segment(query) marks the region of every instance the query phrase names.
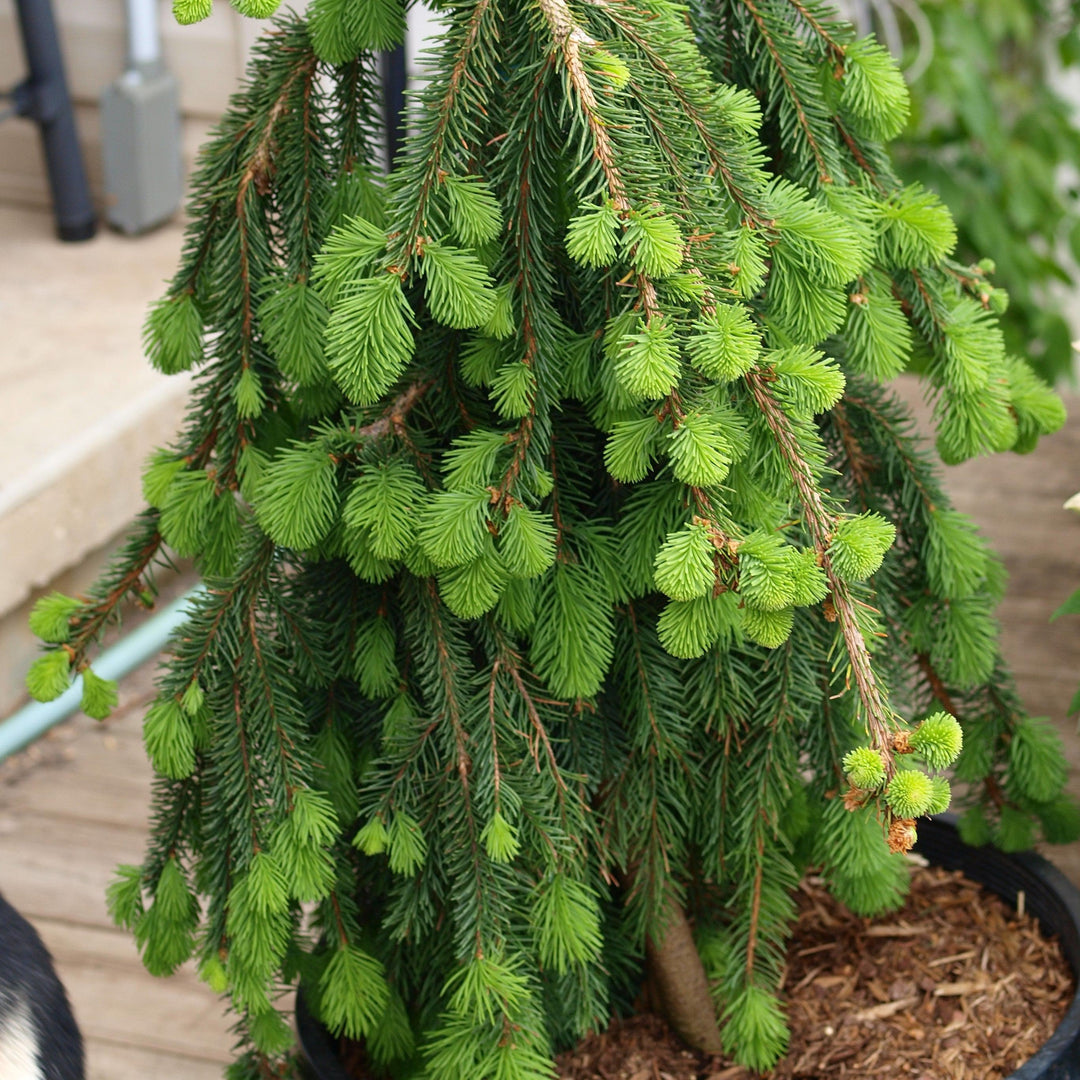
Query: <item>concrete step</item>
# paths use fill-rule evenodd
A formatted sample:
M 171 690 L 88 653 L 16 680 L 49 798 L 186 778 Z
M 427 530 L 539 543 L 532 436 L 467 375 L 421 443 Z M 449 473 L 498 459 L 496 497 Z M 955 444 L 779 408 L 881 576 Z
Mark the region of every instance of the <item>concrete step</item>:
M 25 627 L 25 613 L 35 596 L 66 573 L 65 587 L 77 591 L 89 584 L 115 539 L 143 506 L 139 482 L 142 463 L 152 448 L 168 441 L 179 426 L 190 384 L 187 376 L 167 378 L 154 371 L 143 358 L 140 337 L 146 306 L 160 294 L 177 261 L 183 234 L 177 223 L 135 240 L 107 232 L 84 244 L 62 244 L 54 238 L 52 218 L 46 211 L 0 205 L 0 437 L 0 716 L 10 711 L 22 696 L 22 676 L 37 647 Z

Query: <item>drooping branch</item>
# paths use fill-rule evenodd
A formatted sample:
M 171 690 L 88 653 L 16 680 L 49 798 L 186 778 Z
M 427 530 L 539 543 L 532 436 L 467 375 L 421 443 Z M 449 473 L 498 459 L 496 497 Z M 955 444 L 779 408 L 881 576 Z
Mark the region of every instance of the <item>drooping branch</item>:
M 753 0 L 742 0 L 754 21 L 778 72 L 818 168 L 820 182 L 827 183 L 833 182 L 820 147 L 811 127 L 805 106 L 795 87 L 794 82 L 782 55 L 761 11 Z
M 469 18 L 464 37 L 453 64 L 443 96 L 437 107 L 436 122 L 429 141 L 424 174 L 412 219 L 400 240 L 402 259 L 407 258 L 416 251 L 424 227 L 428 202 L 438 183 L 443 167 L 443 159 L 446 148 L 449 125 L 460 94 L 465 83 L 470 81 L 469 63 L 481 39 L 482 26 L 494 0 L 478 0 Z
M 387 406 L 379 418 L 363 426 L 351 429 L 358 442 L 368 440 L 374 441 L 390 434 L 401 436 L 406 434 L 405 421 L 409 413 L 422 399 L 433 384 L 431 380 L 416 382 L 412 384 Z
M 768 225 L 769 215 L 763 212 L 738 182 L 731 164 L 711 129 L 709 121 L 661 52 L 625 18 L 617 12 L 626 0 L 613 0 L 609 3 L 598 1 L 598 5 L 625 36 L 639 49 L 655 70 L 665 81 L 678 102 L 685 116 L 692 124 L 702 145 L 706 150 L 711 164 L 723 181 L 726 190 L 742 211 L 746 221 L 757 226 Z
M 887 775 L 891 776 L 894 769 L 892 744 L 893 726 L 892 714 L 884 702 L 875 677 L 869 652 L 860 627 L 853 597 L 848 583 L 836 573 L 829 555 L 829 546 L 835 517 L 827 511 L 813 470 L 803 454 L 789 419 L 772 392 L 766 372 L 759 367 L 746 374 L 746 382 L 781 452 L 803 507 L 806 521 L 830 586 L 832 603 L 842 634 L 856 688 L 861 701 L 872 744 L 881 754 L 885 762 Z
M 614 148 L 600 113 L 599 105 L 581 57 L 582 43 L 595 44 L 576 22 L 566 0 L 539 0 L 539 5 L 556 44 L 562 54 L 567 75 L 577 97 L 593 141 L 595 156 L 603 171 L 612 201 L 619 211 L 624 212 L 630 209 L 624 182 L 616 164 Z
M 821 40 L 835 60 L 842 64 L 845 55 L 845 49 L 815 15 L 807 5 L 799 0 L 789 0 L 790 5 L 797 11 L 799 15 Z
M 533 258 L 534 226 L 533 187 L 541 117 L 543 88 L 554 61 L 550 58 L 535 75 L 520 138 L 520 162 L 515 189 L 515 211 L 511 225 L 515 235 L 513 250 L 515 282 L 521 313 L 522 362 L 535 374 L 539 353 L 538 324 L 541 318 L 537 297 L 536 269 Z M 540 386 L 536 383 L 530 396 L 529 407 L 512 436 L 513 452 L 497 489 L 497 499 L 505 502 L 512 494 L 528 455 L 536 428 L 536 411 Z
M 158 526 L 158 511 L 148 509 L 140 520 L 145 523 L 145 532 L 135 538 L 122 555 L 115 576 L 106 578 L 106 586 L 99 596 L 90 600 L 76 616 L 67 648 L 73 665 L 78 671 L 83 666 L 87 652 L 116 614 L 117 610 L 130 594 L 140 592 L 146 572 L 161 553 L 163 542 Z
M 840 438 L 847 461 L 847 471 L 855 480 L 861 494 L 869 488 L 870 478 L 857 464 L 864 459 L 864 453 L 857 439 L 847 412 L 849 406 L 872 418 L 878 433 L 889 441 L 907 473 L 908 479 L 917 492 L 925 513 L 930 516 L 937 510 L 940 496 L 930 490 L 908 445 L 912 441 L 870 396 L 849 393 L 833 409 L 831 416 Z M 909 651 L 933 699 L 949 714 L 960 719 L 964 715 L 928 651 L 913 646 L 910 629 L 897 619 L 891 618 L 890 626 Z M 999 810 L 1007 801 L 999 783 L 992 773 L 982 781 L 986 796 Z M 1013 720 L 1012 712 L 996 693 L 995 681 L 991 681 L 986 688 L 996 709 L 1009 720 Z

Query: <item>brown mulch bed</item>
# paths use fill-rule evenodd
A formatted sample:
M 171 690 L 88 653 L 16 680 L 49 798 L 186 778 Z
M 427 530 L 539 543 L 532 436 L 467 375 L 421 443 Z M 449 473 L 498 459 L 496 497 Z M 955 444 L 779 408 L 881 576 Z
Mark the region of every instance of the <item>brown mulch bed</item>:
M 623 1021 L 615 1021 L 607 1031 L 585 1038 L 575 1048 L 560 1055 L 557 1060 L 559 1080 L 744 1080 L 752 1075 L 740 1067 L 725 1066 L 724 1062 L 690 1050 L 670 1031 L 663 1019 L 655 1015 L 641 1014 Z
M 1043 938 L 1033 917 L 1019 913 L 957 872 L 921 867 L 913 876 L 911 894 L 903 910 L 873 921 L 854 917 L 833 900 L 813 877 L 803 881 L 798 897 L 800 913 L 790 946 L 784 989 L 792 1035 L 788 1056 L 771 1075 L 776 1080 L 839 1078 L 882 1080 L 900 1075 L 916 1080 L 1000 1080 L 1036 1053 L 1061 1020 L 1074 994 L 1073 978 L 1055 940 Z M 643 1015 L 612 1026 L 607 1032 L 588 1038 L 558 1060 L 560 1080 L 744 1080 L 752 1074 L 728 1062 L 687 1051 L 658 1017 Z

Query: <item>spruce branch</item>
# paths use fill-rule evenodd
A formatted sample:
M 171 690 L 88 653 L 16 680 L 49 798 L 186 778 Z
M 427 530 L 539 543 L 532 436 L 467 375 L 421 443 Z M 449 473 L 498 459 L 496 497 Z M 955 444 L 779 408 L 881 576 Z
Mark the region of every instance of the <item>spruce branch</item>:
M 252 768 L 251 755 L 248 748 L 248 735 L 245 728 L 245 711 L 242 704 L 242 687 L 239 679 L 233 683 L 232 697 L 233 703 L 233 719 L 241 752 L 240 760 L 246 797 L 244 805 L 251 837 L 251 852 L 258 852 L 260 848 L 256 809 L 258 802 Z
M 197 236 L 192 230 L 192 240 L 188 243 L 194 243 L 194 250 L 190 259 L 186 260 L 188 265 L 184 268 L 179 280 L 171 285 L 167 295 L 174 297 L 185 293 L 191 295 L 196 293 L 198 282 L 206 261 L 212 251 L 217 219 L 221 211 L 221 200 L 215 200 L 207 210 L 204 225 Z
M 842 635 L 873 746 L 882 755 L 888 776 L 893 775 L 893 719 L 881 696 L 870 656 L 855 609 L 855 602 L 848 583 L 834 572 L 828 550 L 835 519 L 826 509 L 812 468 L 803 455 L 789 419 L 775 398 L 766 372 L 759 367 L 746 375 L 746 382 L 769 428 L 786 463 L 803 508 L 807 524 L 830 584 L 830 597 Z
M 245 370 L 250 366 L 255 302 L 253 298 L 255 285 L 252 279 L 249 229 L 247 221 L 249 210 L 249 192 L 253 186 L 260 196 L 266 194 L 271 190 L 275 131 L 276 125 L 287 112 L 294 82 L 302 78 L 306 81 L 305 102 L 309 96 L 317 65 L 317 59 L 313 51 L 296 50 L 295 58 L 263 122 L 258 136 L 251 149 L 236 190 L 234 213 L 237 224 L 239 239 L 238 270 L 241 288 L 241 365 Z M 305 222 L 305 232 L 310 226 Z
M 944 682 L 934 666 L 928 653 L 924 651 L 915 653 L 915 659 L 927 682 L 935 699 L 939 702 L 946 712 L 953 716 L 959 716 L 958 711 Z
M 939 513 L 951 511 L 946 496 L 934 483 L 925 458 L 919 455 L 910 431 L 911 419 L 899 411 L 898 402 L 867 386 L 855 386 L 830 416 L 848 461 L 839 463 L 841 476 L 854 477 L 850 459 L 868 459 L 855 432 L 857 415 L 870 419 L 879 444 L 902 471 L 900 490 L 909 485 L 919 513 L 893 512 L 907 533 L 907 543 L 915 547 L 925 542 L 917 522 L 933 522 Z M 998 660 L 990 679 L 978 687 L 963 689 L 949 686 L 925 643 L 915 640 L 910 627 L 897 612 L 887 614 L 892 636 L 913 661 L 931 697 L 949 714 L 970 724 L 969 733 L 985 724 L 999 733 L 993 737 L 1007 741 L 1024 718 L 1007 691 L 1010 678 Z M 1000 812 L 1004 808 L 1018 810 L 992 769 L 984 775 L 965 777 L 978 782 L 986 802 Z M 863 475 L 857 491 L 865 507 L 875 491 L 881 491 L 881 477 Z M 875 467 L 884 468 L 884 461 L 879 458 Z
M 529 740 L 530 754 L 538 771 L 540 770 L 541 746 L 555 785 L 560 794 L 560 801 L 564 801 L 568 790 L 556 757 L 551 740 L 531 694 L 525 684 L 521 668 L 521 658 L 504 641 L 501 656 L 524 705 L 534 734 Z
M 625 37 L 635 45 L 649 61 L 655 71 L 661 75 L 678 102 L 685 116 L 690 119 L 712 165 L 720 175 L 728 193 L 742 211 L 746 221 L 758 227 L 768 226 L 769 218 L 736 178 L 735 169 L 716 137 L 713 124 L 659 50 L 652 45 L 645 33 L 639 31 L 628 18 L 621 17 L 621 9 L 631 10 L 624 0 L 593 0 Z M 656 123 L 656 129 L 659 135 L 664 132 L 664 124 Z M 673 166 L 677 167 L 677 161 L 673 161 Z
M 477 0 L 468 18 L 463 39 L 448 76 L 445 90 L 435 109 L 436 117 L 435 124 L 424 150 L 425 167 L 417 195 L 411 220 L 398 238 L 399 261 L 403 262 L 414 254 L 419 254 L 429 201 L 437 187 L 444 164 L 449 126 L 466 83 L 472 83 L 478 87 L 484 85 L 470 73 L 470 64 L 476 51 L 482 42 L 485 21 L 496 12 L 495 0 Z
M 255 672 L 260 685 L 259 689 L 269 716 L 269 720 L 274 732 L 281 782 L 284 789 L 286 811 L 292 812 L 295 793 L 301 783 L 294 766 L 293 756 L 295 745 L 284 729 L 278 712 L 273 679 L 269 676 L 261 642 L 262 631 L 256 620 L 257 595 L 249 600 L 246 621 L 251 646 L 255 661 Z
M 836 128 L 856 163 L 865 175 L 869 177 L 871 181 L 880 192 L 885 193 L 887 189 L 856 139 L 848 130 L 838 116 L 834 121 Z
M 804 134 L 808 146 L 813 154 L 818 170 L 818 179 L 821 183 L 830 184 L 834 182 L 826 163 L 819 144 L 808 118 L 806 107 L 796 88 L 795 83 L 782 53 L 769 28 L 766 18 L 754 0 L 740 0 L 750 14 L 769 52 Z
M 488 715 L 492 749 L 493 771 L 493 795 L 496 814 L 501 812 L 501 800 L 502 770 L 498 748 L 498 736 L 497 731 L 495 694 L 501 660 L 497 659 L 492 665 L 488 693 Z
M 452 734 L 453 756 L 452 767 L 457 776 L 465 822 L 465 845 L 471 880 L 468 886 L 473 895 L 477 915 L 472 934 L 474 955 L 478 958 L 485 956 L 485 949 L 494 943 L 484 941 L 482 913 L 497 909 L 485 886 L 485 875 L 481 865 L 485 857 L 471 784 L 472 761 L 469 738 L 462 709 L 465 692 L 460 683 L 461 673 L 454 661 L 445 620 L 449 614 L 438 595 L 434 579 L 429 580 L 419 589 L 434 649 L 434 674 L 440 685 L 441 709 L 437 719 L 443 724 L 449 724 Z
M 868 508 L 866 497 L 871 489 L 871 479 L 872 459 L 857 440 L 849 420 L 846 406 L 854 407 L 873 417 L 879 431 L 886 435 L 891 446 L 903 461 L 908 478 L 918 490 L 926 511 L 933 512 L 937 501 L 926 485 L 922 472 L 907 449 L 909 439 L 874 401 L 857 390 L 853 391 L 849 388 L 840 402 L 835 406 L 830 416 L 840 433 L 846 452 L 846 459 L 863 497 L 862 507 Z
M 592 139 L 594 155 L 602 170 L 613 207 L 624 217 L 630 213 L 631 207 L 625 183 L 617 164 L 617 156 L 590 80 L 581 58 L 581 44 L 596 44 L 577 24 L 566 0 L 539 0 L 539 6 L 544 15 L 556 44 L 562 52 L 566 73 L 577 96 L 581 111 Z M 640 303 L 648 321 L 661 317 L 655 284 L 646 274 L 636 271 L 633 275 L 634 284 L 638 291 Z
M 867 457 L 857 440 L 848 419 L 843 403 L 849 399 L 846 393 L 844 398 L 833 407 L 830 417 L 841 439 L 852 482 L 862 501 L 860 506 L 864 510 L 868 509 L 866 495 L 871 481 L 873 464 Z
M 538 5 L 549 27 L 553 40 L 561 52 L 569 81 L 577 96 L 580 108 L 592 137 L 595 156 L 603 171 L 611 198 L 617 210 L 624 214 L 630 210 L 624 183 L 616 164 L 616 156 L 600 112 L 599 106 L 589 77 L 581 58 L 581 44 L 596 44 L 578 25 L 566 0 L 538 0 Z
M 759 832 L 757 839 L 756 854 L 756 863 L 751 890 L 751 899 L 745 959 L 745 969 L 748 982 L 753 983 L 755 972 L 755 957 L 759 939 L 758 930 L 759 925 L 762 890 L 764 855 L 764 834 Z
M 787 0 L 803 20 L 823 42 L 834 60 L 841 66 L 846 52 L 844 46 L 830 33 L 828 29 L 806 4 L 798 0 Z
M 405 422 L 412 409 L 418 405 L 434 384 L 432 380 L 413 382 L 387 406 L 379 418 L 361 426 L 350 426 L 348 430 L 356 439 L 357 443 L 373 442 L 392 434 L 408 442 L 408 430 Z
M 576 23 L 568 4 L 563 0 L 539 0 L 540 7 L 547 21 L 556 45 L 561 49 L 568 78 L 576 93 L 581 110 L 592 139 L 594 155 L 603 172 L 612 204 L 622 217 L 628 215 L 631 209 L 624 181 L 616 162 L 617 157 L 590 80 L 581 58 L 580 50 L 583 43 L 596 44 Z M 634 278 L 642 307 L 650 321 L 660 315 L 655 286 L 645 274 L 636 271 Z
M 146 577 L 148 571 L 162 552 L 163 542 L 158 526 L 159 512 L 148 508 L 141 516 L 137 527 L 107 573 L 93 591 L 87 602 L 71 616 L 68 644 L 72 664 L 77 667 L 85 663 L 87 652 L 99 639 L 103 631 L 116 616 L 118 607 L 132 594 L 141 599 L 147 588 Z
M 520 136 L 506 142 L 499 151 L 499 161 L 505 160 L 511 177 L 514 209 L 509 225 L 514 237 L 510 259 L 510 269 L 514 282 L 514 293 L 520 305 L 519 333 L 522 345 L 521 361 L 535 375 L 541 359 L 540 332 L 551 315 L 540 295 L 550 287 L 536 257 L 536 229 L 542 226 L 541 210 L 535 205 L 537 180 L 536 173 L 538 158 L 542 156 L 541 130 L 544 108 L 543 88 L 554 68 L 555 58 L 549 55 L 535 77 L 534 87 L 524 103 Z M 551 399 L 551 389 L 538 377 L 529 398 L 527 410 L 509 437 L 513 444 L 512 456 L 497 487 L 497 497 L 505 502 L 511 497 L 532 450 L 542 403 Z M 508 160 L 514 149 L 520 151 L 518 160 L 512 163 Z

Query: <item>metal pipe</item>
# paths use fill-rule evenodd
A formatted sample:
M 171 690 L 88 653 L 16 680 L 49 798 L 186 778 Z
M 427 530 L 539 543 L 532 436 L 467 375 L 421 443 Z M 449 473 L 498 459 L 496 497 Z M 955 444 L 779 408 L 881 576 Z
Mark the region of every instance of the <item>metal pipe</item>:
M 190 604 L 205 592 L 205 587 L 199 584 L 102 653 L 92 665 L 96 674 L 107 679 L 119 680 L 132 672 L 164 648 L 172 634 L 188 617 Z M 0 722 L 0 762 L 27 746 L 54 726 L 78 711 L 81 703 L 82 679 L 81 674 L 61 696 L 50 702 L 32 702 Z
M 128 44 L 128 58 L 129 68 L 138 68 L 143 65 L 154 65 L 161 61 L 161 44 L 158 17 L 157 0 L 127 0 Z
M 48 0 L 15 0 L 29 76 L 15 91 L 16 112 L 36 121 L 41 133 L 52 194 L 58 234 L 61 240 L 74 241 L 89 239 L 96 232 L 96 217 L 90 194 L 65 75 L 64 64 L 51 6 Z

